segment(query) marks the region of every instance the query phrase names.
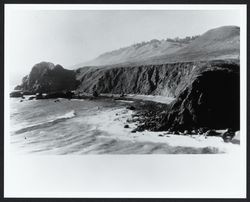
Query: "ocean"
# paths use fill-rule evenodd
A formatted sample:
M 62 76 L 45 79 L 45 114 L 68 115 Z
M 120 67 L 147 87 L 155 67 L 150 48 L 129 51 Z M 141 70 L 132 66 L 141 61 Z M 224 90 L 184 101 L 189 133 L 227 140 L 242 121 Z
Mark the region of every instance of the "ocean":
M 209 144 L 200 144 L 198 140 L 195 144 L 185 145 L 190 141 L 194 141 L 193 138 L 183 137 L 180 142 L 184 140 L 184 145 L 178 145 L 179 137 L 172 138 L 178 144 L 171 145 L 166 139 L 158 137 L 159 133 L 155 133 L 148 135 L 148 132 L 135 133 L 131 133 L 132 128 L 136 127 L 135 123 L 130 124 L 129 128 L 124 128 L 127 119 L 131 117 L 133 111 L 126 109 L 130 101 L 126 101 L 107 99 L 90 100 L 86 99 L 81 100 L 73 99 L 69 100 L 65 99 L 27 100 L 20 103 L 20 98 L 10 98 L 10 148 L 12 153 L 19 154 L 51 154 L 55 155 L 78 154 L 181 154 L 224 153 L 224 150 L 219 149 L 213 145 L 214 141 Z M 217 138 L 216 141 L 221 145 L 225 145 Z

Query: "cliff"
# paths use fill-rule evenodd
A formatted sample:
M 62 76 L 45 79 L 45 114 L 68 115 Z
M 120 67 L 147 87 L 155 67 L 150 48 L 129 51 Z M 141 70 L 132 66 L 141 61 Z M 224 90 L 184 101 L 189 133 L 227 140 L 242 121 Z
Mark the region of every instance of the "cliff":
M 77 70 L 77 78 L 80 82 L 78 89 L 80 91 L 91 93 L 96 90 L 99 93 L 105 93 L 122 94 L 120 93 L 132 94 L 163 95 L 171 97 L 175 96 L 181 88 L 181 83 L 185 82 L 185 78 L 190 74 L 195 67 L 195 63 L 178 63 L 174 64 L 154 65 L 131 66 L 105 69 L 102 68 L 98 69 L 90 70 L 83 68 Z
M 162 95 L 170 97 L 176 97 L 188 84 L 195 76 L 209 68 L 220 64 L 220 65 L 224 64 L 225 66 L 239 63 L 235 60 L 226 60 L 222 61 L 193 62 L 176 63 L 157 65 L 126 66 L 125 67 L 109 68 L 81 68 L 76 70 L 77 74 L 76 78 L 78 79 L 80 84 L 77 91 L 91 93 L 96 90 L 99 93 L 106 93 L 121 94 L 121 93 L 132 94 Z
M 165 130 L 169 128 L 183 130 L 188 130 L 200 128 L 212 128 L 216 129 L 231 128 L 236 131 L 240 129 L 240 73 L 238 64 L 226 64 L 220 63 L 213 66 L 209 67 L 195 76 L 194 78 L 190 80 L 187 86 L 172 103 L 167 113 L 161 121 L 161 125 L 160 130 Z

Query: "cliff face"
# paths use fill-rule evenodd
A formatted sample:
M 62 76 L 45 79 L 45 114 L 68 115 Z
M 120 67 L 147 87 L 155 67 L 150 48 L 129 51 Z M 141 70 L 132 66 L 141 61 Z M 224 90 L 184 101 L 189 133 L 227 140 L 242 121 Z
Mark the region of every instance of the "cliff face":
M 204 71 L 208 68 L 221 64 L 229 65 L 236 62 L 228 61 L 215 61 L 211 62 L 196 62 L 178 63 L 159 65 L 150 65 L 130 67 L 106 68 L 108 69 L 100 68 L 93 69 L 89 68 L 82 68 L 77 70 L 77 78 L 80 83 L 78 90 L 84 92 L 91 93 L 96 90 L 99 93 L 109 93 L 118 94 L 122 93 L 133 94 L 139 94 L 162 95 L 170 97 L 176 97 L 199 73 Z
M 76 79 L 76 75 L 75 71 L 69 70 L 64 69 L 62 66 L 47 62 L 42 62 L 35 65 L 34 65 L 29 75 L 25 76 L 22 81 L 22 84 L 16 88 L 35 93 L 40 92 L 44 93 L 51 92 L 67 90 L 73 90 L 77 88 L 78 82 Z
M 239 66 L 236 64 L 227 65 L 223 64 L 217 64 L 217 66 L 210 67 L 196 76 L 195 78 L 190 81 L 188 86 L 182 91 L 171 105 L 170 109 L 167 114 L 162 120 L 160 130 L 165 130 L 170 128 L 177 129 L 190 129 L 205 127 L 218 129 L 227 128 L 231 128 L 235 130 L 239 130 L 240 120 L 240 83 Z
M 155 65 L 150 65 L 130 67 L 123 67 L 108 69 L 96 69 L 93 71 L 89 71 L 84 68 L 78 70 L 77 72 L 79 72 L 77 76 L 81 84 L 78 88 L 81 92 L 82 91 L 90 93 L 95 90 L 100 93 L 111 93 L 118 94 L 122 93 L 133 94 L 140 94 L 163 95 L 172 97 L 178 94 L 178 85 L 185 80 L 185 77 L 187 77 L 195 67 L 195 63 L 175 63 L 177 64 Z

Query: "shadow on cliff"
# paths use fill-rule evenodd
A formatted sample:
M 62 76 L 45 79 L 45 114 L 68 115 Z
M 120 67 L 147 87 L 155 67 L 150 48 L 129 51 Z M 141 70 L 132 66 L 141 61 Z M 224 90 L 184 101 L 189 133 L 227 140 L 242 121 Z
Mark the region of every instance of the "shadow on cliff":
M 176 100 L 172 103 L 168 112 L 162 120 L 160 130 L 165 130 L 171 128 L 182 130 L 187 129 L 193 129 L 203 127 L 213 128 L 216 129 L 231 128 L 235 130 L 239 130 L 240 120 L 240 83 L 239 68 L 229 66 L 225 68 L 216 68 L 204 71 L 199 75 L 196 78 L 187 88 L 180 93 Z

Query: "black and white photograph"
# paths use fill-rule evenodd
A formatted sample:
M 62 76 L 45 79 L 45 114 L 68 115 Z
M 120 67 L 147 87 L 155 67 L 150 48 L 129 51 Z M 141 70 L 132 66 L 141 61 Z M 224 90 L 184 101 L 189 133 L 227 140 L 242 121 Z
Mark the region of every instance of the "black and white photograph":
M 241 76 L 246 70 L 246 51 L 242 45 L 246 31 L 244 11 L 245 7 L 209 6 L 190 7 L 186 6 L 135 6 L 121 8 L 109 6 L 82 6 L 77 7 L 44 5 L 5 5 L 5 92 L 6 97 L 5 150 L 9 156 L 33 158 L 40 157 L 69 158 L 77 156 L 90 158 L 98 155 L 98 159 L 119 156 L 156 156 L 176 158 L 181 155 L 183 159 L 212 157 L 243 159 L 246 141 L 246 128 L 242 124 L 244 96 L 242 88 L 246 88 L 246 79 Z

